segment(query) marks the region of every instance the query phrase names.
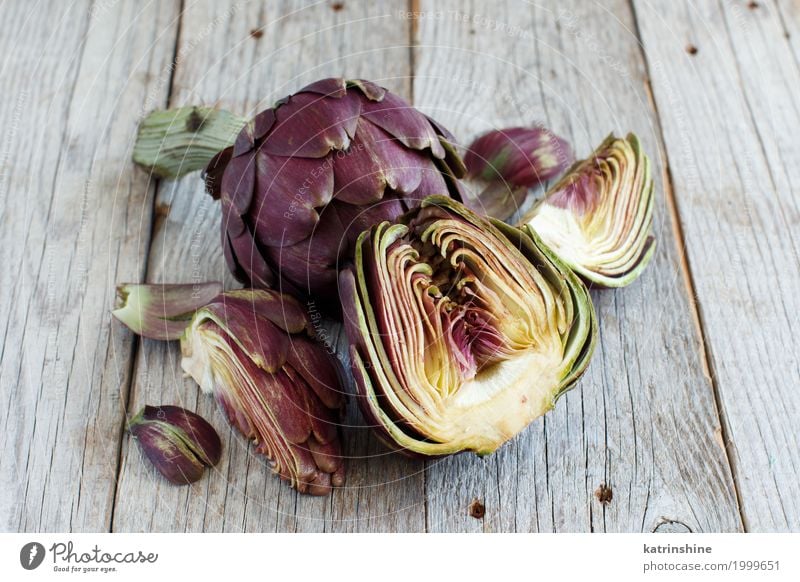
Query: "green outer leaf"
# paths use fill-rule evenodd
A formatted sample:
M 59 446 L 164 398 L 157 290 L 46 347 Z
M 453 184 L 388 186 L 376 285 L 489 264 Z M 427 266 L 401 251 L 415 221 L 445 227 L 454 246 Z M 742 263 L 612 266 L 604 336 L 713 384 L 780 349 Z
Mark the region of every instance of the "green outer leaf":
M 162 340 L 171 340 L 180 339 L 196 310 L 209 302 L 222 291 L 222 284 L 217 282 L 183 284 L 122 284 L 117 287 L 118 303 L 116 309 L 111 314 L 134 332 L 148 338 Z
M 140 124 L 132 160 L 161 178 L 176 178 L 205 167 L 218 152 L 233 144 L 237 136 L 248 121 L 225 110 L 205 107 L 183 107 L 174 109 L 151 112 Z

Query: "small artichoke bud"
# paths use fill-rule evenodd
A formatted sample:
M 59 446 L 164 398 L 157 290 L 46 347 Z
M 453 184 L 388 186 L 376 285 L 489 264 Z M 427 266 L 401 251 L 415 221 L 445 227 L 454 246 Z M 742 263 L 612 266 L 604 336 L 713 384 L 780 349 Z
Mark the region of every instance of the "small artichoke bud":
M 476 139 L 470 146 L 465 156 L 465 163 L 470 177 L 481 179 L 488 182 L 501 180 L 512 186 L 531 188 L 556 177 L 571 164 L 574 158 L 571 149 L 565 140 L 544 127 L 514 127 L 489 132 Z
M 519 209 L 527 197 L 528 190 L 556 177 L 571 164 L 574 158 L 571 149 L 566 141 L 545 128 L 537 127 L 515 127 L 491 131 L 476 139 L 469 147 L 464 159 L 467 170 L 467 188 L 476 193 L 464 196 L 470 208 L 485 215 L 505 219 Z
M 145 455 L 165 478 L 172 483 L 178 485 L 193 483 L 201 478 L 205 468 L 213 466 L 219 462 L 221 454 L 221 441 L 216 431 L 206 420 L 194 413 L 177 406 L 146 406 L 129 421 L 129 431 L 136 439 Z
M 117 287 L 117 308 L 111 313 L 135 333 L 147 338 L 161 340 L 172 340 L 180 337 L 197 309 L 207 303 L 222 291 L 222 285 L 217 282 L 191 284 L 122 284 Z

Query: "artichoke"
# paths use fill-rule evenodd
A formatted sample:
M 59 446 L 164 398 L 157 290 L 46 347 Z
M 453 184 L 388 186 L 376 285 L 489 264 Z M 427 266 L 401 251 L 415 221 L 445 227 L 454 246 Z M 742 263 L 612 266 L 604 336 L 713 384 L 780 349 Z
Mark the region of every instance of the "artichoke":
M 448 132 L 398 96 L 368 81 L 332 78 L 315 82 L 258 114 L 231 140 L 236 122 L 213 111 L 187 107 L 172 113 L 172 123 L 162 111 L 151 115 L 141 126 L 135 160 L 165 175 L 179 175 L 183 169 L 174 160 L 189 159 L 187 170 L 196 168 L 198 160 L 226 137 L 230 145 L 211 159 L 205 169 L 206 188 L 222 205 L 222 242 L 227 263 L 235 277 L 250 287 L 278 287 L 297 296 L 312 295 L 329 304 L 337 295 L 336 281 L 339 263 L 348 257 L 359 233 L 380 221 L 393 220 L 431 194 L 460 196 L 457 180 L 465 171 Z
M 629 134 L 625 139 L 609 136 L 590 157 L 574 164 L 531 210 L 522 220 L 523 227 L 536 233 L 570 268 L 591 284 L 601 287 L 620 287 L 629 284 L 639 276 L 652 258 L 656 246 L 652 231 L 654 188 L 650 162 L 635 134 Z
M 467 189 L 468 194 L 462 196 L 471 208 L 483 214 L 504 220 L 520 209 L 527 197 L 529 189 L 535 187 L 560 175 L 572 162 L 574 158 L 569 144 L 551 131 L 541 126 L 529 127 L 514 127 L 490 131 L 475 139 L 467 150 L 464 160 L 467 171 L 467 184 L 474 186 Z M 472 191 L 479 192 L 475 197 Z
M 535 236 L 495 220 L 482 218 L 450 198 L 433 196 L 395 222 L 382 222 L 358 237 L 353 264 L 340 274 L 340 288 L 352 366 L 362 411 L 386 441 L 406 451 L 424 455 L 443 455 L 469 450 L 482 454 L 491 453 L 552 407 L 559 396 L 574 385 L 589 363 L 596 337 L 596 316 L 585 285 Z
M 490 131 L 475 139 L 469 147 L 464 159 L 469 176 L 480 178 L 486 181 L 502 180 L 513 186 L 531 188 L 559 176 L 574 159 L 570 146 L 565 140 L 542 126 L 514 127 Z
M 146 406 L 129 421 L 128 428 L 137 441 L 145 455 L 169 482 L 180 485 L 195 482 L 201 478 L 206 467 L 212 467 L 219 462 L 221 455 L 221 441 L 216 431 L 205 419 L 192 412 L 177 406 L 165 406 L 156 407 Z
M 207 300 L 208 293 L 219 288 L 217 283 L 197 285 L 123 285 L 118 292 L 124 303 L 113 314 L 138 334 L 161 339 L 180 339 L 183 370 L 196 381 L 204 392 L 214 394 L 233 425 L 256 445 L 256 450 L 269 458 L 271 469 L 301 492 L 322 496 L 345 482 L 338 427 L 343 398 L 338 361 L 322 346 L 314 341 L 311 322 L 299 303 L 292 298 L 269 290 L 242 290 L 223 292 Z M 166 318 L 169 322 L 179 322 L 168 336 L 164 333 L 162 321 Z

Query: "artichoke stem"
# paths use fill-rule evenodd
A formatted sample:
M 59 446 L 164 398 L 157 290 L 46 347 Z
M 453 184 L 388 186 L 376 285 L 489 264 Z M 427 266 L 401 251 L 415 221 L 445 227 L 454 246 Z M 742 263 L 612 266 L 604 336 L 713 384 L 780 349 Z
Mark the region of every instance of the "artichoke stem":
M 133 161 L 142 166 L 161 178 L 177 178 L 190 172 L 204 168 L 211 159 L 220 151 L 234 143 L 236 137 L 247 121 L 225 110 L 206 107 L 187 106 L 168 110 L 155 111 L 146 116 L 140 124 L 133 154 Z

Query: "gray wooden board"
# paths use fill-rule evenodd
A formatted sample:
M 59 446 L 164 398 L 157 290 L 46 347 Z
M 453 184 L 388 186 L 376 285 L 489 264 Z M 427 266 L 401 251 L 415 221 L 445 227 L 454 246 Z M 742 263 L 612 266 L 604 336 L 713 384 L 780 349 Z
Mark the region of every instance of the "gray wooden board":
M 798 126 L 799 30 L 797 4 L 787 1 L 750 3 L 552 2 L 319 1 L 135 3 L 95 1 L 69 4 L 16 2 L 5 6 L 0 41 L 4 56 L 0 71 L 6 98 L 0 108 L 1 289 L 0 400 L 5 407 L 0 428 L 0 531 L 678 531 L 797 530 L 800 523 L 798 407 L 798 191 L 800 153 L 791 129 Z M 556 408 L 491 457 L 465 455 L 422 463 L 388 453 L 366 430 L 351 401 L 345 434 L 349 465 L 348 486 L 323 499 L 299 496 L 271 474 L 263 460 L 226 422 L 213 401 L 180 373 L 178 345 L 136 340 L 109 317 L 116 283 L 124 281 L 185 282 L 222 278 L 231 287 L 218 246 L 219 211 L 195 174 L 175 182 L 155 182 L 129 162 L 136 125 L 146 110 L 190 103 L 216 104 L 248 116 L 313 79 L 333 75 L 369 77 L 407 96 L 466 141 L 492 127 L 541 121 L 566 137 L 582 157 L 609 132 L 637 131 L 656 164 L 659 251 L 647 273 L 627 290 L 592 292 L 601 322 L 601 344 L 585 378 Z M 170 487 L 153 470 L 124 431 L 125 414 L 146 404 L 179 403 L 207 417 L 223 434 L 225 457 L 215 470 L 193 487 Z M 341 355 L 345 341 L 337 324 L 327 323 L 328 336 Z M 468 515 L 474 498 L 487 508 L 482 520 Z M 606 506 L 594 494 L 602 484 L 614 493 Z
M 789 27 L 797 32 L 797 6 L 785 1 L 780 14 L 772 2 L 748 2 L 652 3 L 636 1 L 636 13 L 651 71 L 654 95 L 662 121 L 679 213 L 713 374 L 718 391 L 746 527 L 752 531 L 800 530 L 800 275 L 800 146 L 794 128 L 800 127 L 798 100 L 800 77 L 797 56 L 785 35 Z
M 4 4 L 1 34 L 3 105 L 0 109 L 0 124 L 3 128 L 0 252 L 2 346 L 0 360 L 0 399 L 3 409 L 0 425 L 0 531 L 108 531 L 111 517 L 124 404 L 127 394 L 134 341 L 130 334 L 108 324 L 115 280 L 140 278 L 149 241 L 150 212 L 141 212 L 153 195 L 145 177 L 135 172 L 128 161 L 138 121 L 139 106 L 149 92 L 163 98 L 167 91 L 155 85 L 149 73 L 165 65 L 174 47 L 178 7 L 169 3 L 148 4 L 124 3 L 112 10 L 99 3 L 78 1 L 70 4 L 13 2 Z

